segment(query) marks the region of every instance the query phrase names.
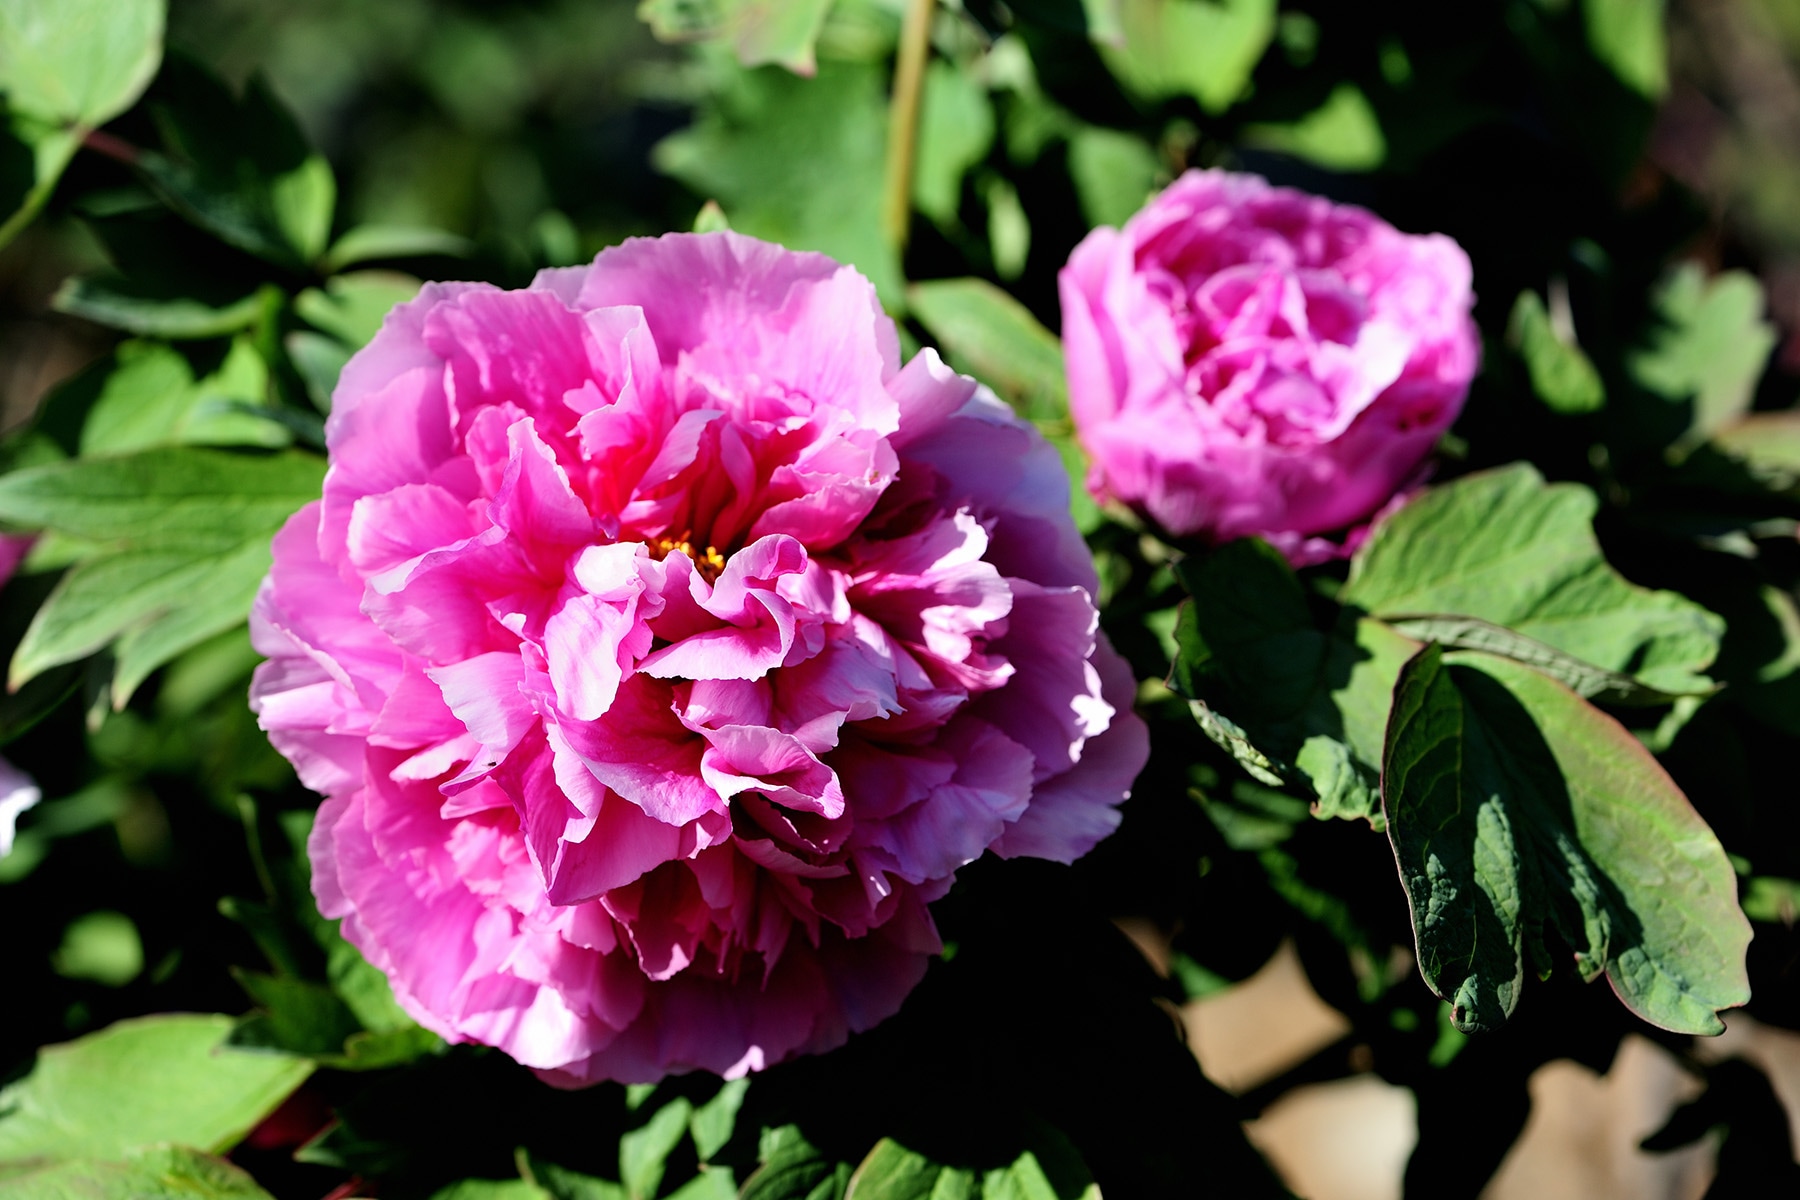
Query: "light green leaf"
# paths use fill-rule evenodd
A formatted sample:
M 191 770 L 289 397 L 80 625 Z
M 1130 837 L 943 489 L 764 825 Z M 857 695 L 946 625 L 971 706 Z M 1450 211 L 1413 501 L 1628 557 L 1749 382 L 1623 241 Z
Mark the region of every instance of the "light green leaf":
M 678 1098 L 660 1108 L 645 1125 L 622 1136 L 618 1145 L 621 1179 L 631 1200 L 652 1200 L 660 1187 L 667 1158 L 688 1131 L 693 1105 L 686 1098 Z
M 78 917 L 65 929 L 61 943 L 52 958 L 52 971 L 65 978 L 90 980 L 111 987 L 121 987 L 135 979 L 142 971 L 144 963 L 142 942 L 135 924 L 123 913 L 102 910 Z
M 0 1163 L 35 1158 L 117 1158 L 140 1146 L 167 1140 L 217 1153 L 231 1148 L 311 1074 L 310 1062 L 281 1055 L 234 1050 L 222 1045 L 234 1022 L 223 1015 L 171 1014 L 123 1021 L 75 1041 L 43 1048 L 31 1074 L 0 1093 Z
M 692 126 L 661 141 L 652 154 L 656 166 L 702 196 L 714 198 L 730 213 L 735 230 L 801 250 L 816 250 L 853 265 L 871 280 L 886 305 L 899 303 L 903 284 L 897 254 L 881 233 L 882 189 L 887 121 L 885 68 L 874 64 L 825 63 L 810 82 L 780 71 L 726 71 L 717 94 L 701 108 Z
M 692 1135 L 698 1157 L 703 1162 L 708 1161 L 722 1149 L 731 1138 L 736 1120 L 750 1085 L 748 1077 L 724 1082 L 716 1095 L 695 1109 L 690 1122 Z
M 155 74 L 161 58 L 165 8 L 164 0 L 0 0 L 0 88 L 10 109 L 53 126 L 96 128 L 129 108 Z
M 1143 207 L 1159 181 L 1162 166 L 1153 148 L 1137 136 L 1096 126 L 1082 126 L 1071 135 L 1069 143 L 1069 170 L 1084 216 L 1090 225 L 1118 227 Z
M 336 181 L 329 164 L 319 155 L 311 154 L 291 169 L 272 175 L 269 180 L 269 198 L 276 225 L 303 262 L 310 262 L 322 255 L 326 247 L 336 203 Z
M 1006 1167 L 988 1171 L 983 1177 L 981 1195 L 984 1200 L 1062 1200 L 1033 1153 L 1028 1151 Z
M 288 333 L 283 340 L 283 346 L 293 366 L 305 385 L 308 397 L 321 414 L 330 413 L 332 395 L 343 368 L 354 351 L 336 338 L 304 330 Z
M 67 280 L 51 299 L 54 309 L 136 335 L 174 340 L 213 338 L 233 333 L 249 327 L 280 294 L 271 285 L 229 303 L 215 305 L 192 297 L 148 292 L 133 286 L 128 280 L 106 276 L 76 276 Z
M 431 1200 L 554 1200 L 550 1193 L 533 1183 L 520 1179 L 500 1180 L 478 1179 L 466 1179 L 440 1189 L 432 1195 Z
M 912 199 L 918 210 L 942 227 L 956 224 L 964 174 L 987 155 L 995 134 L 994 110 L 983 87 L 973 74 L 939 59 L 928 66 L 921 100 Z
M 268 397 L 268 368 L 246 336 L 235 339 L 219 368 L 201 380 L 194 381 L 186 359 L 165 344 L 126 342 L 116 353 L 117 368 L 107 377 L 82 427 L 80 451 L 84 456 L 119 455 L 161 446 L 186 445 L 234 445 L 279 448 L 292 443 L 291 434 L 279 423 L 247 410 L 265 407 Z
M 1800 411 L 1787 410 L 1774 412 L 1752 412 L 1721 427 L 1712 434 L 1712 445 L 1722 453 L 1742 463 L 1752 476 L 1772 491 L 1790 492 L 1800 487 Z
M 1590 51 L 1624 84 L 1650 100 L 1658 100 L 1666 93 L 1668 85 L 1667 49 L 1664 32 L 1665 0 L 1582 0 L 1582 11 Z
M 1704 438 L 1748 412 L 1758 380 L 1777 339 L 1775 329 L 1765 318 L 1762 288 L 1755 278 L 1741 271 L 1726 271 L 1708 280 L 1702 267 L 1690 262 L 1679 267 L 1659 288 L 1654 303 L 1663 325 L 1653 336 L 1649 347 L 1631 356 L 1626 364 L 1639 384 L 1671 403 L 1693 402 L 1689 442 Z
M 702 1166 L 698 1174 L 669 1195 L 667 1200 L 737 1200 L 739 1193 L 732 1171 L 728 1168 L 716 1166 Z
M 1554 412 L 1571 415 L 1595 412 L 1604 407 L 1606 399 L 1604 386 L 1596 370 L 1577 344 L 1559 336 L 1542 301 L 1535 292 L 1528 290 L 1520 292 L 1512 311 L 1509 332 L 1525 365 L 1534 393 Z
M 21 1173 L 0 1175 L 8 1200 L 274 1200 L 248 1173 L 231 1163 L 184 1146 L 158 1145 L 128 1151 L 119 1161 L 76 1160 L 31 1167 Z
M 372 260 L 397 259 L 426 256 L 465 257 L 473 251 L 473 243 L 466 238 L 443 230 L 423 226 L 373 225 L 356 226 L 345 232 L 330 248 L 321 262 L 321 270 L 333 275 L 347 267 Z
M 944 1200 L 962 1200 L 977 1194 L 972 1172 L 945 1167 L 889 1138 L 881 1138 L 852 1174 L 844 1200 L 933 1200 L 942 1183 Z
M 267 455 L 179 447 L 154 449 L 123 457 L 82 459 L 20 470 L 0 477 L 0 520 L 27 528 L 48 528 L 106 545 L 152 550 L 235 551 L 248 539 L 268 539 L 297 508 L 319 495 L 325 464 L 319 456 L 290 451 Z
M 1352 83 L 1339 83 L 1319 109 L 1288 125 L 1260 124 L 1246 126 L 1243 137 L 1246 144 L 1288 153 L 1334 171 L 1363 172 L 1377 169 L 1386 158 L 1386 144 L 1378 119 L 1363 92 Z
M 1119 7 L 1123 46 L 1100 45 L 1101 53 L 1109 68 L 1127 89 L 1151 102 L 1178 95 L 1191 95 L 1210 113 L 1221 113 L 1242 96 L 1253 71 L 1275 34 L 1276 0 L 1121 0 Z
M 763 1129 L 759 1143 L 759 1167 L 745 1180 L 740 1193 L 741 1200 L 840 1200 L 853 1172 L 850 1164 L 829 1159 L 807 1141 L 796 1125 Z
M 56 183 L 81 144 L 82 131 L 49 128 L 32 118 L 17 114 L 6 114 L 0 104 L 0 117 L 6 118 L 0 125 L 0 156 L 12 162 L 30 161 L 29 175 L 22 171 L 0 188 L 0 213 L 11 213 L 0 224 L 0 247 L 4 247 L 33 221 L 53 192 Z
M 816 71 L 815 46 L 833 0 L 790 0 L 773 3 L 762 0 L 640 0 L 637 12 L 659 40 L 675 42 L 721 39 L 730 40 L 739 62 L 748 67 L 775 63 L 806 77 Z
M 420 281 L 408 275 L 385 271 L 362 271 L 332 277 L 322 289 L 305 289 L 295 299 L 295 310 L 300 317 L 316 328 L 334 336 L 352 350 L 358 349 L 371 340 L 392 308 L 415 297 L 421 286 Z
M 965 278 L 914 283 L 907 291 L 908 306 L 943 351 L 950 364 L 989 385 L 1025 417 L 1039 421 L 1066 420 L 1069 408 L 1060 341 L 1012 296 L 982 279 Z
M 1671 693 L 1701 692 L 1711 685 L 1703 673 L 1715 658 L 1724 626 L 1718 617 L 1674 592 L 1645 590 L 1626 581 L 1606 563 L 1591 526 L 1598 502 L 1589 490 L 1573 484 L 1547 484 L 1532 466 L 1520 464 L 1471 475 L 1428 491 L 1379 524 L 1352 561 L 1350 577 L 1337 599 L 1384 619 L 1448 615 L 1473 617 L 1511 630 L 1603 670 L 1629 674 L 1648 687 Z
M 1397 685 L 1383 768 L 1384 812 L 1413 913 L 1421 969 L 1429 986 L 1452 1005 L 1455 1024 L 1465 1031 L 1495 1028 L 1516 1006 L 1527 959 L 1541 961 L 1538 943 L 1547 924 L 1570 946 L 1584 979 L 1604 972 L 1624 1004 L 1644 1020 L 1679 1033 L 1712 1034 L 1724 1030 L 1716 1013 L 1749 1000 L 1745 958 L 1751 928 L 1736 904 L 1736 877 L 1718 841 L 1651 755 L 1628 731 L 1561 684 L 1523 665 L 1477 652 L 1447 653 L 1432 645 L 1407 664 Z

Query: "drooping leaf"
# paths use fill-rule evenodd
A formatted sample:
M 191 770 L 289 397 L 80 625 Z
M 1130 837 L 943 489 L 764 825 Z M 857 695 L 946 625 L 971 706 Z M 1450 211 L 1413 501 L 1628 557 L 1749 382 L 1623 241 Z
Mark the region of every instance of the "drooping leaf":
M 734 229 L 797 249 L 816 250 L 853 265 L 872 281 L 885 304 L 898 305 L 903 279 L 894 249 L 881 234 L 882 188 L 887 120 L 884 72 L 874 64 L 826 62 L 811 81 L 778 70 L 730 71 L 691 127 L 662 140 L 652 154 L 656 166 L 702 196 L 716 199 L 730 214 Z
M 1492 1029 L 1516 1006 L 1528 959 L 1540 960 L 1543 932 L 1552 927 L 1574 952 L 1577 968 L 1586 979 L 1604 973 L 1625 1005 L 1648 1022 L 1679 1032 L 1710 1034 L 1724 1029 L 1716 1013 L 1750 998 L 1744 960 L 1751 929 L 1736 904 L 1736 877 L 1715 837 L 1653 757 L 1627 730 L 1558 682 L 1525 666 L 1478 652 L 1449 653 L 1430 645 L 1405 666 L 1396 689 L 1383 766 L 1383 804 L 1388 830 L 1413 912 L 1421 971 L 1435 992 L 1452 1004 L 1458 1029 Z
M 265 287 L 227 304 L 215 305 L 193 297 L 140 287 L 125 279 L 106 276 L 79 276 L 70 278 L 54 295 L 51 305 L 59 311 L 140 336 L 175 340 L 212 338 L 230 334 L 251 326 L 279 294 L 273 287 Z
M 1122 46 L 1101 45 L 1102 56 L 1116 77 L 1131 91 L 1151 101 L 1178 95 L 1192 95 L 1209 113 L 1223 112 L 1242 95 L 1257 64 L 1275 34 L 1275 0 L 1119 0 Z
M 1725 271 L 1709 280 L 1700 265 L 1685 262 L 1658 287 L 1654 306 L 1662 323 L 1648 347 L 1631 356 L 1626 364 L 1639 384 L 1671 403 L 1693 403 L 1688 442 L 1701 440 L 1746 413 L 1777 336 L 1774 327 L 1765 319 L 1762 288 L 1754 277 L 1741 271 Z
M 1675 593 L 1641 588 L 1626 581 L 1606 563 L 1590 524 L 1598 503 L 1587 489 L 1572 484 L 1547 484 L 1532 466 L 1518 464 L 1465 477 L 1425 493 L 1379 524 L 1354 559 L 1339 601 L 1386 619 L 1451 615 L 1473 617 L 1514 631 L 1605 671 L 1627 673 L 1648 687 L 1675 694 L 1705 691 L 1711 683 L 1703 674 L 1716 655 L 1724 624 L 1715 615 Z
M 989 385 L 1028 419 L 1053 422 L 1067 419 L 1067 393 L 1060 342 L 1017 300 L 992 284 L 976 277 L 915 283 L 907 291 L 909 307 L 953 365 Z
M 1605 406 L 1606 397 L 1603 383 L 1593 365 L 1574 341 L 1559 336 L 1542 301 L 1535 292 L 1527 290 L 1520 293 L 1515 303 L 1510 321 L 1509 332 L 1525 365 L 1534 393 L 1553 411 L 1567 416 L 1597 411 Z
M 306 269 L 324 254 L 335 209 L 336 183 L 328 164 L 310 148 L 293 117 L 259 76 L 250 81 L 241 98 L 202 68 L 188 60 L 174 57 L 147 101 L 163 133 L 165 150 L 139 153 L 134 163 L 143 179 L 168 204 L 189 221 L 231 245 L 288 269 Z
M 1190 701 L 1202 729 L 1259 779 L 1274 786 L 1299 782 L 1315 794 L 1317 815 L 1378 819 L 1377 778 L 1389 698 L 1401 665 L 1415 653 L 1419 644 L 1377 621 L 1347 613 L 1328 629 L 1317 624 L 1299 582 L 1279 552 L 1258 540 L 1242 540 L 1184 561 L 1177 571 L 1191 597 L 1175 628 L 1178 652 L 1170 682 Z
M 310 1062 L 278 1054 L 234 1050 L 223 1044 L 234 1022 L 223 1015 L 171 1014 L 123 1021 L 77 1040 L 43 1049 L 31 1074 L 0 1093 L 0 1163 L 37 1158 L 119 1158 L 134 1149 L 159 1142 L 175 1142 L 213 1152 L 229 1149 L 275 1108 L 312 1073 Z
M 349 229 L 334 242 L 321 261 L 321 270 L 332 276 L 350 266 L 369 261 L 427 256 L 464 257 L 472 251 L 473 245 L 468 239 L 444 230 L 423 226 L 383 225 L 363 225 Z
M 58 1161 L 29 1168 L 20 1173 L 0 1175 L 0 1182 L 10 1200 L 274 1200 L 248 1172 L 230 1162 L 180 1145 L 157 1145 L 130 1150 L 117 1160 L 82 1159 Z
M 1667 49 L 1664 32 L 1665 0 L 1582 0 L 1581 7 L 1590 51 L 1624 84 L 1652 101 L 1660 99 L 1668 89 Z

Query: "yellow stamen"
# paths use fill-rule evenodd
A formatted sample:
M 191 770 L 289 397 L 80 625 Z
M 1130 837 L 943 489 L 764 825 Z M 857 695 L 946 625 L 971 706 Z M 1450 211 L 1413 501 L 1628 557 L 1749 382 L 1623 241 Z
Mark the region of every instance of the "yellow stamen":
M 646 543 L 652 557 L 660 561 L 664 559 L 672 552 L 681 554 L 690 559 L 703 578 L 709 583 L 715 582 L 726 566 L 726 559 L 715 547 L 709 544 L 701 551 L 690 540 L 691 535 L 685 534 L 679 538 L 659 537 Z

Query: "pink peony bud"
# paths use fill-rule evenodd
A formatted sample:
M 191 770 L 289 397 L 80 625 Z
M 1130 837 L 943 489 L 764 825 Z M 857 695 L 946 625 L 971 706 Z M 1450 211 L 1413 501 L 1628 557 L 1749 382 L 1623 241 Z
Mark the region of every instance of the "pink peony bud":
M 1060 276 L 1065 353 L 1074 421 L 1091 461 L 1090 490 L 1131 505 L 1173 534 L 1218 542 L 1251 535 L 1267 538 L 1300 564 L 1346 553 L 1344 545 L 1316 535 L 1342 530 L 1376 513 L 1408 480 L 1458 414 L 1479 360 L 1479 337 L 1471 319 L 1471 264 L 1451 238 L 1403 235 L 1367 211 L 1276 187 L 1255 176 L 1190 170 L 1127 222 L 1123 230 L 1096 229 L 1077 247 Z
M 630 241 L 581 268 L 545 271 L 523 292 L 470 284 L 428 284 L 343 371 L 327 430 L 331 461 L 322 499 L 298 512 L 279 535 L 251 625 L 264 662 L 251 691 L 262 725 L 324 801 L 309 845 L 319 906 L 381 970 L 413 1017 L 449 1040 L 487 1042 L 566 1087 L 699 1069 L 735 1075 L 833 1045 L 894 1013 L 940 945 L 926 905 L 985 850 L 1071 861 L 1106 836 L 1148 749 L 1128 672 L 1097 631 L 1092 564 L 1070 520 L 1058 456 L 1024 422 L 926 350 L 901 369 L 896 334 L 864 277 L 826 258 L 720 232 Z

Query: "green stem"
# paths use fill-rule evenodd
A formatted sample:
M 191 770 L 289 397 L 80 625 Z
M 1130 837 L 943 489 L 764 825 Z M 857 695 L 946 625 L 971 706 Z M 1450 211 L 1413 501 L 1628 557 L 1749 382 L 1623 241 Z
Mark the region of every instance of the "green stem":
M 908 0 L 903 23 L 890 105 L 883 219 L 884 233 L 898 255 L 904 253 L 908 237 L 918 121 L 935 0 Z

